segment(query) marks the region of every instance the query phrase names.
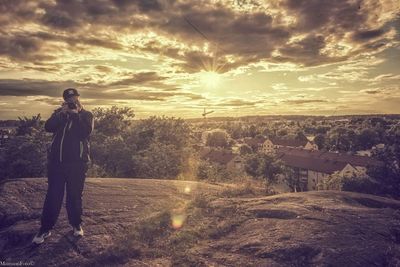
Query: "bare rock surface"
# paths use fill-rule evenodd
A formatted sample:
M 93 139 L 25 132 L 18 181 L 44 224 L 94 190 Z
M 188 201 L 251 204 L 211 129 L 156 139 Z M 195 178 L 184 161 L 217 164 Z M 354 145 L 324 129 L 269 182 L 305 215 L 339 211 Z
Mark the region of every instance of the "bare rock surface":
M 85 185 L 83 226 L 86 235 L 82 238 L 75 238 L 68 223 L 64 203 L 59 219 L 51 236 L 40 246 L 31 245 L 31 241 L 39 226 L 41 211 L 47 187 L 46 179 L 42 178 L 9 180 L 0 186 L 0 260 L 6 262 L 30 262 L 35 266 L 90 266 L 94 265 L 137 266 L 400 266 L 400 201 L 370 195 L 347 192 L 323 191 L 280 194 L 271 196 L 252 196 L 228 197 L 219 193 L 227 188 L 222 185 L 207 184 L 202 182 L 142 179 L 88 178 Z M 113 262 L 108 253 L 111 247 L 122 247 L 120 236 L 129 235 L 132 228 L 143 222 L 143 218 L 155 213 L 187 204 L 186 219 L 181 229 L 168 229 L 167 234 L 158 233 L 153 244 L 144 248 L 139 241 L 129 255 L 125 255 L 123 260 L 117 259 Z M 203 193 L 211 197 L 197 198 Z M 108 254 L 105 262 L 100 257 Z
M 192 192 L 201 191 L 215 191 L 222 187 L 216 185 L 187 181 L 144 179 L 89 178 L 86 181 L 83 195 L 83 226 L 85 234 L 84 238 L 77 239 L 72 234 L 72 229 L 68 222 L 65 207 L 65 197 L 58 221 L 49 238 L 39 246 L 32 245 L 31 240 L 40 226 L 41 211 L 47 188 L 47 180 L 43 178 L 25 178 L 8 181 L 1 186 L 0 191 L 0 260 L 11 262 L 33 262 L 38 266 L 68 266 L 96 256 L 105 250 L 113 243 L 114 237 L 118 235 L 145 216 L 153 212 L 161 211 L 172 205 L 177 206 L 181 203 L 189 200 Z
M 265 197 L 218 199 L 211 203 L 217 209 L 224 210 L 231 209 L 235 223 L 224 219 L 220 224 L 230 225 L 226 231 L 214 239 L 206 240 L 200 250 L 200 255 L 207 255 L 209 265 L 244 266 L 400 266 L 400 202 L 380 197 L 349 192 L 327 191 L 291 193 Z

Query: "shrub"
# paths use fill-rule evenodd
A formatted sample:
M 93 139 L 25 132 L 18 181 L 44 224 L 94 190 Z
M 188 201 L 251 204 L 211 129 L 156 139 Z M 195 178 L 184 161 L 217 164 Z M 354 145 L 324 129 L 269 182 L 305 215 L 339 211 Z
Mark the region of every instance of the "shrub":
M 92 163 L 91 165 L 90 163 L 87 173 L 87 177 L 106 177 L 108 176 L 106 171 L 100 166 L 94 163 Z
M 45 143 L 49 143 L 50 137 L 43 132 L 37 132 L 31 135 L 12 136 L 4 145 L 0 152 L 0 168 L 2 171 L 0 172 L 1 178 L 41 177 L 45 176 L 46 172 L 46 166 L 47 156 Z
M 341 175 L 337 172 L 328 178 L 324 186 L 319 185 L 319 188 L 323 189 L 334 190 L 347 191 L 363 193 L 372 194 L 379 194 L 379 190 L 380 186 L 379 183 L 370 177 L 364 174 L 360 174 L 356 173 L 345 175 Z
M 209 133 L 207 137 L 206 144 L 208 146 L 217 147 L 221 147 L 226 148 L 230 145 L 228 145 L 228 140 L 229 138 L 227 133 L 225 132 L 227 131 L 219 130 L 214 130 Z
M 217 182 L 228 181 L 231 177 L 231 173 L 227 170 L 225 166 L 220 165 L 220 164 L 202 160 L 199 164 L 197 172 L 197 177 L 202 180 L 206 180 L 210 182 Z

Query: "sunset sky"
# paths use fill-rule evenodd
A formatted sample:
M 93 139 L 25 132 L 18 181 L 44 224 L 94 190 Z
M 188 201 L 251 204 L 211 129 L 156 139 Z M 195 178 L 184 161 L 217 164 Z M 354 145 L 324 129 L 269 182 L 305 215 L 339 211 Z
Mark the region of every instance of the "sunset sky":
M 335 0 L 230 0 L 222 1 L 145 0 L 141 1 L 117 0 L 58 1 L 0 0 L 0 119 L 15 119 L 19 116 L 30 116 L 39 113 L 46 119 L 62 101 L 62 91 L 68 87 L 78 88 L 84 108 L 91 110 L 95 107 L 128 106 L 133 108 L 138 119 L 154 115 L 163 115 L 187 118 L 200 117 L 203 109 L 214 110 L 213 116 L 225 116 L 289 114 L 332 115 L 349 114 L 400 113 L 400 0 L 394 0 Z

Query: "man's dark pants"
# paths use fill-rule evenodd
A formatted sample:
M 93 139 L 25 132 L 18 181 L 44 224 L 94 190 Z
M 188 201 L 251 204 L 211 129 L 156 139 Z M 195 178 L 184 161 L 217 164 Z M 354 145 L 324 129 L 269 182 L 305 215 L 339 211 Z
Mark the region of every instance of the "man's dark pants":
M 59 163 L 49 163 L 47 164 L 48 178 L 48 188 L 42 211 L 41 222 L 41 230 L 46 231 L 53 228 L 58 218 L 62 205 L 65 188 L 66 190 L 66 206 L 69 223 L 73 226 L 78 226 L 82 221 L 81 217 L 82 215 L 82 194 L 86 177 L 86 174 L 88 167 L 87 163 L 83 162 Z

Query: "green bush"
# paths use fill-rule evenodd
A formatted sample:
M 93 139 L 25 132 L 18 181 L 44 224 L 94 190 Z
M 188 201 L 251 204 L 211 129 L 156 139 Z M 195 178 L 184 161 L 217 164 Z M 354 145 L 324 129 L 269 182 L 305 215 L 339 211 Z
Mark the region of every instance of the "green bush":
M 379 184 L 377 182 L 366 176 L 359 177 L 355 176 L 351 176 L 343 180 L 342 190 L 344 191 L 361 192 L 361 193 L 376 194 L 378 193 Z
M 334 190 L 347 191 L 363 193 L 372 194 L 379 194 L 380 190 L 380 184 L 376 181 L 370 177 L 364 174 L 357 174 L 355 173 L 341 176 L 338 172 L 330 176 L 327 180 L 323 189 Z
M 226 167 L 220 164 L 216 163 L 208 162 L 210 161 L 201 160 L 198 167 L 197 172 L 197 177 L 201 180 L 205 180 L 209 182 L 220 182 L 229 181 L 232 177 L 232 173 L 226 169 Z
M 46 166 L 47 158 L 46 143 L 50 142 L 50 137 L 43 132 L 38 131 L 31 135 L 27 135 L 13 136 L 5 143 L 0 152 L 0 179 L 28 177 L 44 177 L 46 174 Z

